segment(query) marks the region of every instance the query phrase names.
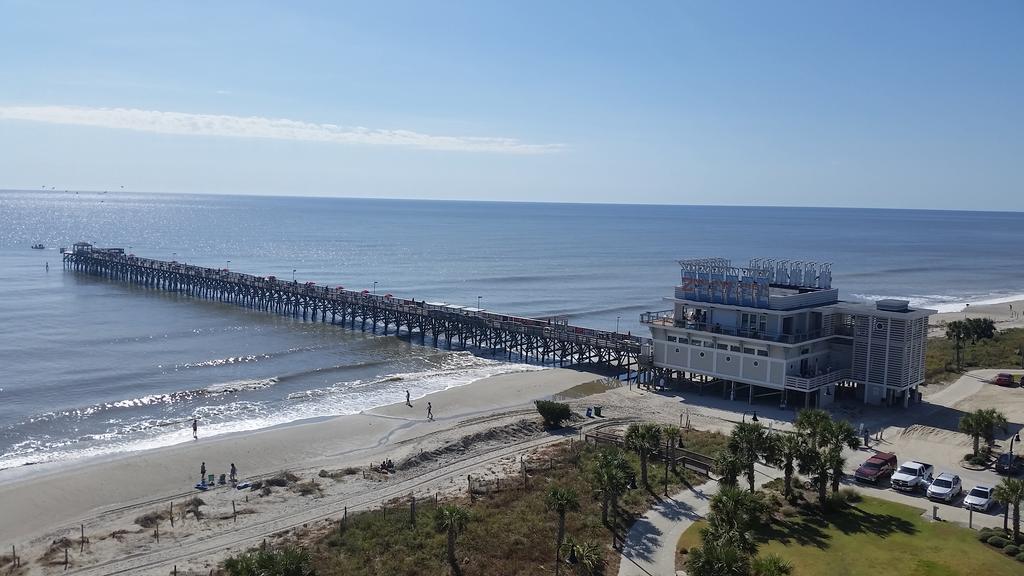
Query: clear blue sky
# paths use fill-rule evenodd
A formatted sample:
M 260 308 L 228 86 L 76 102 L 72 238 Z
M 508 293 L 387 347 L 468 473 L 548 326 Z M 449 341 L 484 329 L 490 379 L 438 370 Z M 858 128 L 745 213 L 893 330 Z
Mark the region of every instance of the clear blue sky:
M 0 188 L 120 189 L 126 190 L 540 201 L 964 208 L 1024 211 L 1024 1 L 971 2 L 716 2 L 487 1 L 345 2 L 0 2 Z

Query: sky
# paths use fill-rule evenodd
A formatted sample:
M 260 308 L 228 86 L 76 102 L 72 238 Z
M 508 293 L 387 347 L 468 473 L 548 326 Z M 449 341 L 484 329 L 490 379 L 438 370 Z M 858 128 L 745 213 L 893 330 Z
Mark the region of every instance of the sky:
M 43 2 L 0 0 L 0 188 L 134 191 L 527 201 L 1024 210 L 1024 1 L 633 2 L 575 1 L 176 2 Z

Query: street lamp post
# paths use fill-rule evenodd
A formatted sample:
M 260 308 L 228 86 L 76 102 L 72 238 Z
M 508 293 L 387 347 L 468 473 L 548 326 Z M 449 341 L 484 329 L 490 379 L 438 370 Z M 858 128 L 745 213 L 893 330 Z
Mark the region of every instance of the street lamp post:
M 478 313 L 481 308 L 481 304 L 482 296 L 477 296 L 477 307 Z
M 293 277 L 293 283 L 297 282 L 296 281 L 296 275 L 297 269 L 293 269 L 292 275 Z
M 375 296 L 376 286 L 378 283 L 377 281 L 373 281 L 373 288 L 372 292 Z
M 752 413 L 752 422 L 757 423 L 759 420 L 757 416 L 756 411 L 749 412 L 745 411 L 742 416 L 742 422 L 744 423 L 746 422 L 745 418 L 748 413 Z
M 1009 448 L 1009 452 L 1012 457 L 1013 451 L 1014 441 L 1020 441 L 1020 435 L 1018 431 L 1012 438 L 1011 436 L 1011 440 Z
M 229 270 L 229 266 L 231 262 L 232 261 L 228 260 L 226 262 L 225 270 Z
M 621 317 L 622 316 L 617 316 L 616 319 L 616 327 L 615 332 L 618 333 L 619 331 L 619 325 Z

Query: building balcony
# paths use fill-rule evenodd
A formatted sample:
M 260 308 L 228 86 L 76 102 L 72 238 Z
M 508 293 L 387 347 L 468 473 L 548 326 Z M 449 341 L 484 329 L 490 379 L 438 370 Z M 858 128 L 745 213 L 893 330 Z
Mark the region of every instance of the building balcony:
M 641 315 L 640 319 L 641 323 L 655 326 L 679 328 L 702 332 L 732 336 L 740 338 L 787 344 L 795 344 L 828 336 L 830 335 L 818 330 L 795 334 L 776 334 L 749 329 L 725 327 L 714 323 L 706 323 L 682 320 L 677 321 L 672 310 L 656 312 L 648 312 Z
M 787 388 L 803 390 L 813 390 L 829 384 L 843 381 L 850 378 L 850 369 L 838 369 L 827 373 L 812 377 L 786 376 L 785 381 L 785 385 Z

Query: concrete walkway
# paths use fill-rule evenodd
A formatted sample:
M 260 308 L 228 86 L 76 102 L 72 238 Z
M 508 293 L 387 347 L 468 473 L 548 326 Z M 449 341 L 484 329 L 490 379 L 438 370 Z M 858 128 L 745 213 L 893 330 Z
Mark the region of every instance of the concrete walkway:
M 675 566 L 676 544 L 684 531 L 707 514 L 711 497 L 717 493 L 719 484 L 712 480 L 691 489 L 685 489 L 663 500 L 635 522 L 627 535 L 620 561 L 619 576 L 672 576 L 676 574 Z M 755 485 L 759 486 L 779 475 L 778 471 L 758 465 L 755 469 Z M 746 487 L 746 478 L 741 476 L 740 487 Z

